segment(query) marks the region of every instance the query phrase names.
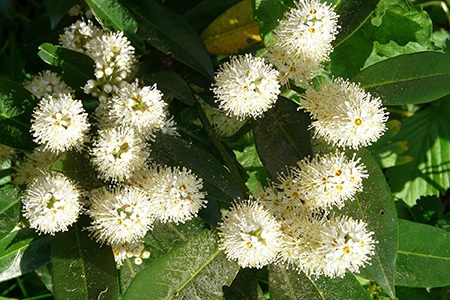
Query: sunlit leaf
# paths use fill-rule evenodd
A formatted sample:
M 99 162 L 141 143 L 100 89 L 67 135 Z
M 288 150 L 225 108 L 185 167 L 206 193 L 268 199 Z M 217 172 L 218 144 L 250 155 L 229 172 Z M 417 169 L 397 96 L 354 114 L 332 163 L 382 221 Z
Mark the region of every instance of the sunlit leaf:
M 34 149 L 35 145 L 32 140 L 30 132 L 30 126 L 31 115 L 34 107 L 37 103 L 37 101 L 33 95 L 20 85 L 5 78 L 0 78 L 0 143 L 9 146 L 19 149 L 28 150 Z
M 438 195 L 445 192 L 450 186 L 450 102 L 448 97 L 417 113 L 411 117 L 405 119 L 399 132 L 393 139 L 393 142 L 400 141 L 408 141 L 410 146 L 409 150 L 405 153 L 415 159 L 411 162 L 402 166 L 389 168 L 386 173 L 390 185 L 395 197 L 401 199 L 412 207 L 421 196 L 432 195 Z
M 142 299 L 142 295 L 152 295 L 152 299 L 174 299 L 179 298 L 183 299 L 184 297 L 202 299 L 218 299 L 223 296 L 222 285 L 230 285 L 240 267 L 234 262 L 228 261 L 223 253 L 219 250 L 215 237 L 205 230 L 195 237 L 175 248 L 162 257 L 157 260 L 137 275 L 127 290 L 124 296 L 124 300 L 138 299 Z
M 201 36 L 204 41 L 209 53 L 219 55 L 232 54 L 240 50 L 246 49 L 250 46 L 261 42 L 261 38 L 259 34 L 259 25 L 253 18 L 253 10 L 250 0 L 244 0 L 230 8 L 221 15 L 204 30 Z
M 74 225 L 69 231 L 58 234 L 53 238 L 51 249 L 51 258 L 54 298 L 59 299 L 99 299 L 103 297 L 106 299 L 119 299 L 119 285 L 116 267 L 111 248 L 106 245 L 102 247 L 93 240 L 89 238 L 89 233 L 83 227 L 88 225 L 88 219 L 84 218 Z
M 58 46 L 47 43 L 40 45 L 38 54 L 41 59 L 50 65 L 60 67 L 64 70 L 62 76 L 64 81 L 75 89 L 82 90 L 87 81 L 94 78 L 94 61 L 88 56 L 82 53 L 78 52 Z
M 4 281 L 32 271 L 50 262 L 50 247 L 51 237 L 43 235 L 38 235 L 31 229 L 23 229 L 8 234 L 0 240 L 0 281 Z
M 450 285 L 450 233 L 444 230 L 424 224 L 416 223 L 405 220 L 399 219 L 399 242 L 398 257 L 396 267 L 395 280 L 397 285 L 411 287 L 441 287 Z
M 0 190 L 0 238 L 2 238 L 9 233 L 19 223 L 21 207 L 20 202 L 20 196 L 21 192 L 17 187 L 9 186 Z
M 142 37 L 150 44 L 162 52 L 167 54 L 171 54 L 177 60 L 198 71 L 211 79 L 213 78 L 213 70 L 211 62 L 205 46 L 199 35 L 192 28 L 183 18 L 167 8 L 158 4 L 152 0 L 143 1 L 137 0 L 130 0 L 124 3 L 132 13 L 138 22 L 138 34 Z
M 269 286 L 272 299 L 289 299 L 293 300 L 308 299 L 319 299 L 323 300 L 327 299 L 331 300 L 338 299 L 371 299 L 364 289 L 359 283 L 353 275 L 349 274 L 342 278 L 335 278 L 331 279 L 323 276 L 316 279 L 309 278 L 303 273 L 299 273 L 295 270 L 287 269 L 282 265 L 271 265 L 269 268 Z

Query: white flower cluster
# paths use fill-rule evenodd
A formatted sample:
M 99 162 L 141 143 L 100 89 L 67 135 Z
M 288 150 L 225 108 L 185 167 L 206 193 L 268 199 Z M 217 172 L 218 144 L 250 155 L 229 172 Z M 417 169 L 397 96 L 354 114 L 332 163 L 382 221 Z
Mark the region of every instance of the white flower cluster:
M 83 91 L 99 98 L 100 104 L 93 116 L 89 117 L 81 101 L 74 99 L 76 93 L 55 73 L 44 71 L 23 85 L 40 99 L 34 111 L 31 122 L 31 133 L 38 146 L 31 154 L 25 154 L 25 158 L 14 166 L 13 182 L 18 185 L 28 184 L 23 197 L 23 214 L 38 233 L 53 234 L 68 230 L 82 212 L 91 217 L 93 223 L 87 228 L 98 243 L 110 245 L 118 266 L 127 258 L 133 258 L 137 265 L 151 254 L 145 250 L 143 238 L 153 227 L 154 221 L 181 223 L 196 217 L 199 211 L 206 203 L 202 180 L 186 169 L 149 165 L 149 145 L 158 131 L 176 135 L 175 122 L 168 116 L 168 107 L 156 85 L 140 86 L 137 80 L 129 82 L 135 64 L 134 49 L 123 33 L 112 33 L 96 27 L 92 22 L 79 21 L 66 29 L 60 40 L 62 46 L 88 55 L 95 61 L 95 79 L 88 81 Z M 82 191 L 75 182 L 63 175 L 52 171 L 52 164 L 71 150 L 88 152 L 99 179 L 105 182 L 104 186 L 88 191 Z M 92 127 L 87 120 L 95 120 Z
M 342 277 L 347 272 L 358 272 L 360 268 L 369 262 L 374 252 L 375 241 L 372 237 L 374 233 L 367 230 L 367 224 L 360 220 L 354 220 L 346 216 L 337 216 L 331 212 L 332 207 L 341 208 L 348 201 L 353 200 L 356 193 L 362 190 L 362 180 L 368 176 L 364 167 L 354 155 L 350 160 L 346 158 L 343 153 L 334 153 L 316 157 L 310 161 L 306 160 L 299 162 L 298 167 L 290 169 L 287 175 L 280 176 L 280 182 L 261 190 L 258 195 L 258 201 L 248 201 L 234 206 L 225 213 L 223 223 L 219 226 L 221 247 L 229 259 L 237 260 L 242 267 L 255 267 L 260 268 L 272 262 L 280 262 L 312 276 Z

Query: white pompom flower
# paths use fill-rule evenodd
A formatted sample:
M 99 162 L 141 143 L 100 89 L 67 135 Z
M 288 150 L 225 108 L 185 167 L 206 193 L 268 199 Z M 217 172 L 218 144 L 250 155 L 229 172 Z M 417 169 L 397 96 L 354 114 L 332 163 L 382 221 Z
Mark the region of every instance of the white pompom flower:
M 74 100 L 71 94 L 60 94 L 55 97 L 51 96 L 41 99 L 34 111 L 31 122 L 31 132 L 37 144 L 43 145 L 44 150 L 50 151 L 56 153 L 67 151 L 73 149 L 80 151 L 86 139 L 86 135 L 90 127 L 87 119 L 87 115 L 80 100 Z
M 147 159 L 149 155 L 149 151 L 145 143 L 135 132 L 131 127 L 120 126 L 122 127 L 104 129 L 99 131 L 98 137 L 95 141 L 91 150 L 92 158 L 92 162 L 99 173 L 100 178 L 107 180 L 122 181 L 131 177 L 134 172 L 144 167 Z
M 105 187 L 92 191 L 90 197 L 91 205 L 88 211 L 89 216 L 92 218 L 92 225 L 88 228 L 91 232 L 93 237 L 100 243 L 105 243 L 109 245 L 115 245 L 125 243 L 132 243 L 139 242 L 152 227 L 154 219 L 151 214 L 147 195 L 145 192 L 136 188 L 123 186 L 110 191 Z
M 339 27 L 337 23 L 338 16 L 330 5 L 317 0 L 302 0 L 295 2 L 296 7 L 289 9 L 283 18 L 275 29 L 273 37 L 274 42 L 270 42 L 267 46 L 267 59 L 278 68 L 280 72 L 280 80 L 282 84 L 286 84 L 290 78 L 297 84 L 306 83 L 313 77 L 313 71 L 321 69 L 321 63 L 328 60 L 329 56 L 333 49 L 331 42 L 335 39 Z
M 58 97 L 59 94 L 75 94 L 75 90 L 68 86 L 58 74 L 50 71 L 46 70 L 32 77 L 32 79 L 24 83 L 24 87 L 38 98 L 41 99 L 49 96 Z
M 239 265 L 243 267 L 251 267 L 260 268 L 274 261 L 281 248 L 282 235 L 280 223 L 258 202 L 245 201 L 231 207 L 231 209 L 225 212 L 223 216 L 223 221 L 219 226 L 220 247 L 225 253 L 228 259 L 232 260 L 236 260 Z
M 75 184 L 70 180 L 60 173 L 50 172 L 44 172 L 34 178 L 26 189 L 22 198 L 23 208 L 23 215 L 30 222 L 30 227 L 36 229 L 38 233 L 42 233 L 54 235 L 57 232 L 67 231 L 69 226 L 76 222 L 81 210 L 80 193 Z
M 296 179 L 298 183 L 298 188 L 301 193 L 301 199 L 311 203 L 310 206 L 317 207 L 327 210 L 333 206 L 341 208 L 345 205 L 346 201 L 353 201 L 356 193 L 363 190 L 362 179 L 369 177 L 366 168 L 355 155 L 349 160 L 344 153 L 337 152 L 314 157 L 311 161 L 304 159 L 298 163 L 298 169 L 294 171 Z
M 319 91 L 312 89 L 308 89 L 302 100 L 302 106 L 311 114 L 314 119 L 311 126 L 315 129 L 315 134 L 323 138 L 328 142 L 339 147 L 348 147 L 353 149 L 357 149 L 368 146 L 379 139 L 382 134 L 386 131 L 386 123 L 388 118 L 388 114 L 382 104 L 380 98 L 376 98 L 361 88 L 358 84 L 347 81 L 341 78 L 338 78 L 330 82 L 322 84 Z
M 275 103 L 280 92 L 280 85 L 278 81 L 278 71 L 272 68 L 271 64 L 266 64 L 263 58 L 255 57 L 249 54 L 241 56 L 233 56 L 229 62 L 224 63 L 216 74 L 215 79 L 216 83 L 213 86 L 212 90 L 221 109 L 225 110 L 228 114 L 241 120 L 250 117 L 255 118 L 259 117 L 270 108 Z
M 164 223 L 168 222 L 183 223 L 197 216 L 200 209 L 206 205 L 206 192 L 202 191 L 203 186 L 202 179 L 198 177 L 189 170 L 185 168 L 161 166 L 154 166 L 137 174 L 130 180 L 136 185 L 147 192 L 149 199 L 149 205 L 153 215 L 159 220 Z

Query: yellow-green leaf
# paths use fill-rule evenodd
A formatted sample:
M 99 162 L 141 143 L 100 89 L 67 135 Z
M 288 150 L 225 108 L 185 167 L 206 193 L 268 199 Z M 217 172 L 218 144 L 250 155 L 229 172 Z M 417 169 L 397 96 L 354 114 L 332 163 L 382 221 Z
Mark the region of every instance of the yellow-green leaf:
M 204 42 L 209 53 L 217 55 L 224 54 L 231 54 L 250 46 L 261 42 L 261 38 L 259 32 L 259 25 L 253 18 L 253 10 L 250 0 L 245 0 L 228 9 L 207 27 L 201 35 Z

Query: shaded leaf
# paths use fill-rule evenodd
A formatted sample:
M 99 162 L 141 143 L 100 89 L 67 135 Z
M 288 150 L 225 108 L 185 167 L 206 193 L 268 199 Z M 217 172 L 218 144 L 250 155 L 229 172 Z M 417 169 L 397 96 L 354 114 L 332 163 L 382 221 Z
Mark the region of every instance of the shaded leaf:
M 152 146 L 152 156 L 157 163 L 175 166 L 183 166 L 191 170 L 202 179 L 209 196 L 215 196 L 223 201 L 229 201 L 240 198 L 243 199 L 243 195 L 239 185 L 229 171 L 214 157 L 209 153 L 197 146 L 180 138 L 167 135 L 161 135 Z
M 0 190 L 0 238 L 2 238 L 8 234 L 18 224 L 20 217 L 21 208 L 20 197 L 20 189 L 14 186 L 9 186 Z
M 177 73 L 170 71 L 162 71 L 143 75 L 146 79 L 152 83 L 156 83 L 158 88 L 166 95 L 172 95 L 184 103 L 190 106 L 194 105 L 194 98 L 190 88 L 184 79 Z
M 143 48 L 143 42 L 141 38 L 136 35 L 138 25 L 136 21 L 128 10 L 117 0 L 85 0 L 94 13 L 98 21 L 106 28 L 112 31 L 121 31 L 125 33 L 130 39 L 132 41 L 141 48 Z
M 38 235 L 31 229 L 28 228 L 10 233 L 0 240 L 0 282 L 20 276 L 23 274 L 30 272 L 50 262 L 50 247 L 51 237 L 43 235 Z
M 250 46 L 261 42 L 261 38 L 259 34 L 259 25 L 253 18 L 253 9 L 250 0 L 244 0 L 230 8 L 210 24 L 203 32 L 201 36 L 205 43 L 208 52 L 215 55 L 219 55 L 232 54 L 236 52 L 247 48 Z
M 48 14 L 50 18 L 51 26 L 52 30 L 54 30 L 63 17 L 67 14 L 67 11 L 71 9 L 74 5 L 78 3 L 78 1 L 76 0 L 67 0 L 63 1 L 55 0 L 44 0 L 44 4 L 46 8 Z
M 272 109 L 265 113 L 264 117 L 256 120 L 252 122 L 252 126 L 257 150 L 261 160 L 272 180 L 277 179 L 277 174 L 286 170 L 287 166 L 293 166 L 304 157 L 312 154 L 312 148 L 310 134 L 308 128 L 310 124 L 310 116 L 302 110 L 297 111 L 298 105 L 280 96 L 275 106 Z
M 389 168 L 386 173 L 387 178 L 395 197 L 399 198 L 412 207 L 421 196 L 432 195 L 438 196 L 440 192 L 444 193 L 450 186 L 450 98 L 446 98 L 429 107 L 406 119 L 405 119 L 399 132 L 393 139 L 393 142 L 400 141 L 409 141 L 410 147 L 406 154 L 414 158 L 413 161 L 403 166 Z
M 398 255 L 395 278 L 397 285 L 411 287 L 441 287 L 450 285 L 450 233 L 446 231 L 432 226 L 399 219 L 399 244 Z
M 278 20 L 282 19 L 285 13 L 289 8 L 294 6 L 294 0 L 252 0 L 252 4 L 254 9 L 254 16 L 255 20 L 259 23 L 260 27 L 260 33 L 262 38 L 266 43 L 266 38 L 278 24 Z
M 137 0 L 130 0 L 124 3 L 133 14 L 138 23 L 138 35 L 144 38 L 150 44 L 162 52 L 167 54 L 171 54 L 177 60 L 207 76 L 209 79 L 213 79 L 213 68 L 208 54 L 201 38 L 184 19 L 167 8 L 157 4 L 152 0 L 143 1 Z
M 394 270 L 397 253 L 398 242 L 397 219 L 397 214 L 395 204 L 391 193 L 383 173 L 374 157 L 370 153 L 367 149 L 363 148 L 356 152 L 357 157 L 360 157 L 368 172 L 369 177 L 363 181 L 364 190 L 356 195 L 355 200 L 348 203 L 337 213 L 353 217 L 355 219 L 362 220 L 368 224 L 367 229 L 374 232 L 374 239 L 378 241 L 375 247 L 375 253 L 371 259 L 370 264 L 365 266 L 361 271 L 361 276 L 370 278 L 380 285 L 392 298 L 395 294 L 394 285 Z
M 53 283 L 53 294 L 56 299 L 119 299 L 119 288 L 117 271 L 111 248 L 106 246 L 101 247 L 99 244 L 89 238 L 88 231 L 83 230 L 83 226 L 87 226 L 89 221 L 87 217 L 82 217 L 69 231 L 62 233 L 56 235 L 52 241 L 51 254 L 52 273 Z
M 442 97 L 450 93 L 450 85 L 447 84 L 450 80 L 450 55 L 437 52 L 421 52 L 417 53 L 401 55 L 381 61 L 368 67 L 352 78 L 352 81 L 360 82 L 362 87 L 374 95 L 380 97 L 385 105 L 398 105 L 415 103 L 415 104 L 433 101 Z
M 245 300 L 258 299 L 258 283 L 255 275 L 251 269 L 247 268 L 240 269 L 240 270 L 230 286 L 223 286 L 224 298 L 227 300 Z
M 38 55 L 42 60 L 50 65 L 60 67 L 63 69 L 63 73 L 62 77 L 65 82 L 75 89 L 82 90 L 89 79 L 95 78 L 94 71 L 95 63 L 90 57 L 82 53 L 78 52 L 58 46 L 53 45 L 48 43 L 40 44 Z
M 204 231 L 195 237 L 175 248 L 162 257 L 157 260 L 137 275 L 124 295 L 124 300 L 137 299 L 142 299 L 142 295 L 152 295 L 152 299 L 172 299 L 176 298 L 203 299 L 219 299 L 223 296 L 222 289 L 222 285 L 230 285 L 240 267 L 236 263 L 228 261 L 223 253 L 218 248 L 215 238 L 208 231 Z
M 31 93 L 20 85 L 5 78 L 0 78 L 0 143 L 15 148 L 25 150 L 30 150 L 34 149 L 35 145 L 32 140 L 30 132 L 30 126 L 31 115 L 34 107 L 37 103 L 37 101 Z
M 374 10 L 380 0 L 343 0 L 338 2 L 337 6 L 335 7 L 335 11 L 339 16 L 338 20 L 338 24 L 340 28 L 333 44 L 337 46 L 350 36 L 358 29 L 359 29 L 370 16 Z
M 335 278 L 331 279 L 323 276 L 316 279 L 310 279 L 303 273 L 299 273 L 295 270 L 287 269 L 282 265 L 270 265 L 269 270 L 269 287 L 272 299 L 288 299 L 292 300 L 309 299 L 328 299 L 332 300 L 337 299 L 371 299 L 364 289 L 359 283 L 353 275 L 349 274 L 342 278 Z

